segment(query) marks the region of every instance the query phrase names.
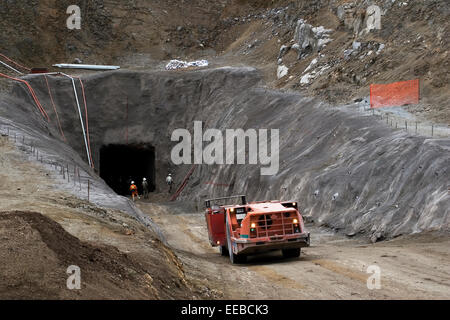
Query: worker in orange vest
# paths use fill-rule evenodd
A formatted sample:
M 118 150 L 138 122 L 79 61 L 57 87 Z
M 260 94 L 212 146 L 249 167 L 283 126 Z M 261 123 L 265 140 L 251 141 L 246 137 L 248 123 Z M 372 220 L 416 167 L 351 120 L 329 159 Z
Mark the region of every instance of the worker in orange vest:
M 138 190 L 137 186 L 136 186 L 134 181 L 132 181 L 129 189 L 130 189 L 131 194 L 133 202 L 134 202 L 136 197 L 140 199 L 138 192 Z

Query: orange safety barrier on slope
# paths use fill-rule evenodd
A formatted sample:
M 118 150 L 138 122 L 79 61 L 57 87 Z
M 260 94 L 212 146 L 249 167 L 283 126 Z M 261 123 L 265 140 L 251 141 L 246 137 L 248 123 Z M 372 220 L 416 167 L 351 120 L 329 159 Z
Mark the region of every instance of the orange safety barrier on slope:
M 419 83 L 419 79 L 414 79 L 416 80 L 411 80 L 398 82 L 387 84 L 372 84 L 370 87 L 370 102 L 371 108 L 376 108 L 390 106 L 401 106 L 407 104 L 417 104 L 419 101 L 420 90 Z

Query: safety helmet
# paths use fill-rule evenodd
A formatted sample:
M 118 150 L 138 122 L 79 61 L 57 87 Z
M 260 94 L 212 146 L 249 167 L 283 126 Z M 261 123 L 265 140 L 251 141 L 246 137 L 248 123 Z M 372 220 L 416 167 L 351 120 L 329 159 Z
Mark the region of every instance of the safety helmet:
M 131 180 L 131 184 L 134 184 L 136 182 L 132 181 Z
M 146 178 L 144 176 L 143 181 L 146 181 Z
M 168 175 L 171 176 L 170 172 Z

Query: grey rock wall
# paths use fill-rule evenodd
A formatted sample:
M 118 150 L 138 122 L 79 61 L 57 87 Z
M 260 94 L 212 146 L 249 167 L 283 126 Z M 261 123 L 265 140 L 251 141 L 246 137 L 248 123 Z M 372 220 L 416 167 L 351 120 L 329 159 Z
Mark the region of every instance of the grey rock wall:
M 169 140 L 174 129 L 185 128 L 192 132 L 194 121 L 203 121 L 204 128 L 231 129 L 280 129 L 280 168 L 275 176 L 260 176 L 260 165 L 198 165 L 181 197 L 181 201 L 195 203 L 201 210 L 201 200 L 208 197 L 247 193 L 249 200 L 288 199 L 297 200 L 304 215 L 317 224 L 327 226 L 351 236 L 361 234 L 374 240 L 428 230 L 450 231 L 450 198 L 448 191 L 450 172 L 450 140 L 410 136 L 404 132 L 394 130 L 374 117 L 363 116 L 350 107 L 336 108 L 296 93 L 273 91 L 264 88 L 260 75 L 254 68 L 223 68 L 196 71 L 146 72 L 114 71 L 83 77 L 89 110 L 89 123 L 94 161 L 98 166 L 99 147 L 112 143 L 125 143 L 127 125 L 129 143 L 148 143 L 156 148 L 156 191 L 163 191 L 165 174 L 170 171 L 175 173 L 175 181 L 179 184 L 191 165 L 174 166 L 170 158 L 170 151 L 176 143 Z M 51 76 L 50 81 L 64 130 L 70 146 L 82 157 L 86 158 L 81 129 L 69 80 Z M 60 139 L 55 124 L 48 126 L 42 121 L 24 90 L 16 86 L 9 103 L 0 102 L 0 115 L 34 128 L 56 140 Z M 40 76 L 29 76 L 30 81 L 44 104 L 50 109 L 46 88 Z M 128 99 L 128 126 L 125 120 Z

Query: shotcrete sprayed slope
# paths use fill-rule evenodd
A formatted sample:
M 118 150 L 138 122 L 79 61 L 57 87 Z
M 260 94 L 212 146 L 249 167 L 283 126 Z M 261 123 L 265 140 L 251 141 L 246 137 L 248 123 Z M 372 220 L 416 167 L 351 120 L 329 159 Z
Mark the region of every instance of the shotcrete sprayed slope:
M 174 170 L 179 181 L 187 170 L 186 166 L 174 167 L 170 159 L 170 152 L 175 143 L 169 140 L 175 128 L 186 128 L 192 131 L 194 120 L 204 121 L 204 128 L 231 129 L 267 128 L 280 129 L 280 170 L 275 176 L 261 176 L 258 165 L 200 165 L 181 196 L 187 200 L 197 201 L 204 196 L 220 196 L 245 193 L 251 200 L 274 199 L 297 199 L 303 212 L 319 224 L 329 226 L 350 235 L 358 233 L 377 239 L 426 230 L 450 230 L 450 198 L 447 190 L 450 166 L 450 140 L 408 136 L 405 132 L 393 130 L 381 121 L 346 110 L 337 110 L 318 101 L 295 94 L 267 90 L 260 86 L 262 77 L 253 68 L 219 68 L 199 71 L 141 73 L 122 71 L 105 73 L 84 77 L 89 110 L 89 124 L 94 163 L 99 164 L 99 150 L 103 145 L 118 144 L 151 144 L 156 150 L 156 188 L 160 191 L 168 169 Z M 71 147 L 86 158 L 83 137 L 75 108 L 73 92 L 67 79 L 50 77 L 50 82 L 65 133 Z M 34 107 L 22 88 L 15 88 L 14 93 L 18 98 L 23 98 L 27 103 L 4 106 L 2 112 L 15 121 L 32 123 L 25 117 L 33 117 L 33 126 L 40 126 L 44 135 L 45 129 L 36 112 L 26 112 Z M 39 97 L 46 103 L 47 90 L 41 76 L 30 76 L 31 81 Z M 56 127 L 49 130 L 58 138 Z

